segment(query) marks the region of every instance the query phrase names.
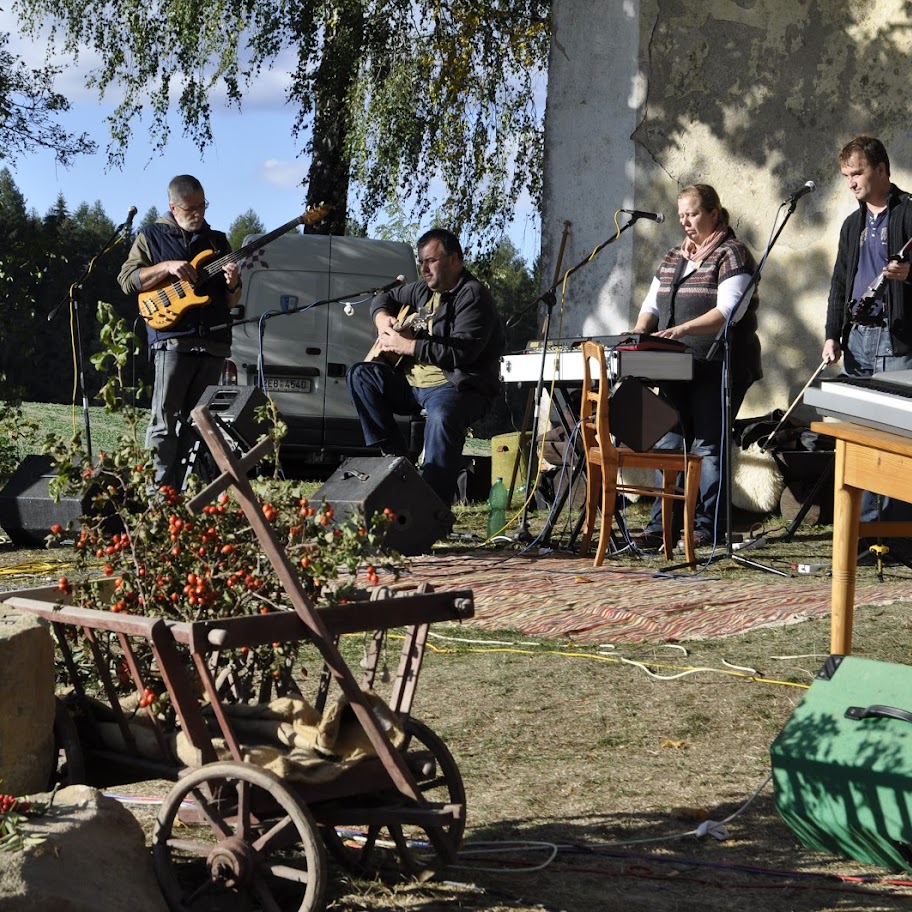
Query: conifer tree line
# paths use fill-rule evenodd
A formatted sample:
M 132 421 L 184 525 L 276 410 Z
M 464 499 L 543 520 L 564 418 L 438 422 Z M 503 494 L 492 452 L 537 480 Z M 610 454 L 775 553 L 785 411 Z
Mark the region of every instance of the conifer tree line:
M 72 211 L 62 195 L 44 216 L 29 208 L 9 169 L 0 169 L 0 365 L 0 399 L 65 403 L 73 401 L 74 365 L 69 287 L 79 279 L 92 257 L 101 251 L 117 227 L 104 211 L 100 202 L 80 204 Z M 95 313 L 99 299 L 113 304 L 129 322 L 136 312 L 135 303 L 127 299 L 117 284 L 116 277 L 127 253 L 128 238 L 96 262 L 94 269 L 77 294 L 86 366 L 86 386 L 91 396 L 102 384 L 88 365 L 88 356 L 98 349 L 98 329 Z

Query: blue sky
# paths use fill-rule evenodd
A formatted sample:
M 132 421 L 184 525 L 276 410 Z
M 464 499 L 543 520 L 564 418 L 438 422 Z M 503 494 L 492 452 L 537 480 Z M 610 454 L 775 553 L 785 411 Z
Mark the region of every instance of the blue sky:
M 140 219 L 153 204 L 162 212 L 167 206 L 166 185 L 178 173 L 192 173 L 202 181 L 211 205 L 206 217 L 213 226 L 225 230 L 238 215 L 253 208 L 268 231 L 281 225 L 303 212 L 305 191 L 301 185 L 309 166 L 309 157 L 303 157 L 290 132 L 295 114 L 283 103 L 287 75 L 280 65 L 263 76 L 245 102 L 242 113 L 217 103 L 213 104 L 213 145 L 203 153 L 181 135 L 176 123 L 164 153 L 153 153 L 142 124 L 137 124 L 122 169 L 109 169 L 106 161 L 107 129 L 104 119 L 114 105 L 101 103 L 83 84 L 90 59 L 77 66 L 67 65 L 54 87 L 72 101 L 71 111 L 59 119 L 69 129 L 88 132 L 100 148 L 94 156 L 81 156 L 68 169 L 56 164 L 52 152 L 36 152 L 6 165 L 29 206 L 43 215 L 62 193 L 70 210 L 82 203 L 100 201 L 105 212 L 116 223 L 123 221 L 130 206 L 137 206 Z M 527 201 L 521 203 L 510 236 L 529 264 L 540 251 L 540 224 Z M 21 55 L 29 65 L 40 65 L 42 49 L 17 38 L 14 17 L 0 10 L 0 29 L 11 31 L 10 50 Z

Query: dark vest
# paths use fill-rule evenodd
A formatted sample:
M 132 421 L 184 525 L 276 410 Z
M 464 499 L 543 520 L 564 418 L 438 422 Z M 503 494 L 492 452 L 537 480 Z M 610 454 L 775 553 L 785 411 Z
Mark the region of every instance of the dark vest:
M 174 338 L 189 338 L 209 339 L 230 344 L 232 331 L 226 324 L 230 321 L 223 273 L 218 273 L 201 290 L 211 298 L 209 304 L 187 310 L 176 325 L 168 330 L 157 330 L 147 326 L 148 338 L 150 347 L 159 341 Z M 177 226 L 165 221 L 159 221 L 141 229 L 148 242 L 150 259 L 153 264 L 168 260 L 191 260 L 202 252 L 213 250 L 215 254 L 208 262 L 230 252 L 230 245 L 224 232 L 214 231 L 206 223 L 200 232 L 189 235 Z M 213 330 L 216 325 L 223 328 Z
M 710 253 L 697 269 L 682 279 L 683 270 L 687 263 L 679 248 L 669 250 L 662 262 L 657 273 L 660 284 L 656 299 L 659 310 L 658 329 L 681 325 L 711 310 L 716 304 L 719 283 L 740 274 L 752 274 L 755 266 L 751 253 L 730 233 L 729 237 Z M 751 382 L 762 377 L 756 312 L 759 304 L 758 289 L 754 287 L 746 311 L 737 322 L 731 325 L 729 337 L 733 375 Z M 697 360 L 706 360 L 715 339 L 715 335 L 683 335 L 680 340 L 692 349 Z M 722 360 L 722 349 L 720 345 L 712 360 Z

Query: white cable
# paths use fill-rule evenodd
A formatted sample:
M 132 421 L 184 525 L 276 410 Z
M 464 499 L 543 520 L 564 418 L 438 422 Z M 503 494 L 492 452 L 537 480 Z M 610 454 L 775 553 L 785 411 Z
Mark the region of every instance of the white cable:
M 428 636 L 451 642 L 470 644 L 492 645 L 517 647 L 534 646 L 541 646 L 542 644 L 535 642 L 521 642 L 521 643 L 506 641 L 486 640 L 470 639 L 447 636 L 429 630 Z
M 697 667 L 683 671 L 673 675 L 660 675 L 650 670 L 646 663 L 639 661 L 618 657 L 620 662 L 638 667 L 655 680 L 670 681 L 700 672 L 712 672 L 726 675 L 725 671 L 708 667 Z
M 551 864 L 557 856 L 561 846 L 547 842 L 528 841 L 528 842 L 505 843 L 487 842 L 472 843 L 469 847 L 464 846 L 458 853 L 458 857 L 462 858 L 468 856 L 502 854 L 506 852 L 517 852 L 526 851 L 531 848 L 543 848 L 549 850 L 549 855 L 545 861 L 533 866 L 509 869 L 514 873 L 532 873 L 542 870 Z M 449 868 L 469 870 L 476 872 L 503 873 L 503 867 L 489 868 L 479 866 L 452 864 Z M 484 846 L 489 846 L 492 848 L 479 848 Z
M 746 666 L 740 666 L 729 662 L 722 657 L 721 662 L 727 667 L 738 671 L 742 671 L 756 676 L 759 672 L 754 668 Z

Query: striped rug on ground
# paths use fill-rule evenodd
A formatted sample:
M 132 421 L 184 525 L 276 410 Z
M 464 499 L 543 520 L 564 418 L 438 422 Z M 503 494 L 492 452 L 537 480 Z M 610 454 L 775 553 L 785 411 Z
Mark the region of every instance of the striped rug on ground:
M 724 637 L 765 627 L 793 623 L 830 614 L 831 584 L 829 577 L 778 577 L 759 571 L 754 578 L 743 580 L 713 578 L 711 570 L 705 577 L 675 579 L 655 576 L 653 572 L 629 568 L 593 568 L 591 560 L 559 555 L 533 557 L 486 555 L 429 555 L 412 559 L 413 581 L 428 581 L 437 589 L 472 589 L 476 606 L 472 626 L 493 630 L 516 630 L 532 636 L 565 638 L 578 642 L 640 643 L 678 641 Z M 855 606 L 883 604 L 899 600 L 912 600 L 912 578 L 878 582 L 858 579 Z

